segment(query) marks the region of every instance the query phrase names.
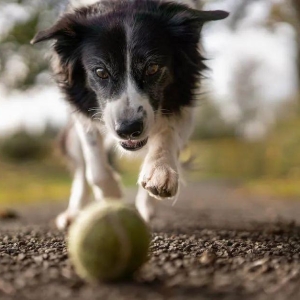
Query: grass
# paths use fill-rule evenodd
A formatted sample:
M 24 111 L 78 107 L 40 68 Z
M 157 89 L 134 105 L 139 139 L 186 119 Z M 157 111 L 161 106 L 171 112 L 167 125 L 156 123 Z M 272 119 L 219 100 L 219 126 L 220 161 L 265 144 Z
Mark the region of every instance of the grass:
M 54 201 L 68 198 L 70 186 L 70 177 L 66 169 L 62 164 L 52 159 L 42 161 L 35 161 L 28 163 L 17 164 L 0 162 L 0 167 L 1 171 L 0 178 L 0 204 L 10 204 L 12 205 L 22 203 L 29 203 L 39 201 L 47 201 L 49 200 Z
M 55 155 L 51 155 L 42 160 L 34 160 L 24 163 L 18 163 L 0 159 L 0 205 L 16 205 L 22 203 L 31 203 L 45 201 L 56 201 L 67 200 L 69 197 L 72 177 L 65 163 L 60 158 Z M 118 158 L 118 171 L 122 174 L 122 178 L 124 186 L 132 186 L 136 185 L 140 161 L 122 158 Z
M 296 179 L 288 178 L 284 178 L 280 179 L 280 178 L 271 179 L 267 178 L 268 179 L 264 179 L 254 180 L 246 182 L 243 188 L 246 192 L 254 194 L 258 194 L 267 196 L 271 195 L 272 196 L 276 196 L 282 198 L 287 198 L 300 199 L 300 178 Z
M 295 118 L 277 126 L 267 138 L 259 142 L 245 142 L 232 137 L 192 141 L 182 155 L 183 161 L 191 156 L 195 156 L 194 163 L 196 170 L 187 173 L 188 181 L 198 181 L 202 179 L 213 178 L 236 179 L 244 181 L 243 188 L 246 192 L 285 197 L 300 197 L 300 119 Z M 0 205 L 27 203 L 39 201 L 52 201 L 67 200 L 69 196 L 71 177 L 62 160 L 55 155 L 48 155 L 46 158 L 25 163 L 14 163 L 0 158 Z M 118 170 L 125 186 L 135 186 L 141 161 L 123 157 L 118 157 L 117 162 Z

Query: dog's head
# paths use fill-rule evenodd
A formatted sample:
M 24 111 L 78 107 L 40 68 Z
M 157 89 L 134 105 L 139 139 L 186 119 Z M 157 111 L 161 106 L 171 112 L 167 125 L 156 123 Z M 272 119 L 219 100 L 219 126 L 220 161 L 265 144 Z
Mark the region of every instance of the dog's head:
M 152 127 L 158 116 L 180 113 L 181 108 L 192 104 L 194 91 L 197 86 L 201 72 L 205 67 L 198 46 L 201 28 L 206 21 L 225 19 L 229 14 L 223 11 L 198 11 L 179 4 L 156 1 L 136 1 L 103 1 L 95 5 L 80 9 L 72 13 L 66 14 L 50 29 L 39 32 L 31 42 L 35 43 L 51 39 L 55 39 L 54 49 L 59 59 L 58 80 L 66 94 L 68 99 L 77 109 L 91 117 L 95 116 L 103 121 L 109 131 L 119 142 L 124 149 L 133 151 L 142 148 L 146 143 Z

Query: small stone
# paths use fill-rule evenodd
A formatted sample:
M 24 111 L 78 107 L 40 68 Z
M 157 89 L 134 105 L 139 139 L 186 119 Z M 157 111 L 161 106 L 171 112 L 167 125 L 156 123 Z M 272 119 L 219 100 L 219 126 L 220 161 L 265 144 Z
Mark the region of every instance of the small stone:
M 43 259 L 43 257 L 41 256 L 34 256 L 33 259 L 35 262 L 39 264 L 42 263 Z
M 23 253 L 21 253 L 17 256 L 17 260 L 19 261 L 23 261 L 26 257 L 27 256 Z
M 199 259 L 199 262 L 204 265 L 209 265 L 214 263 L 217 259 L 217 257 L 215 253 L 210 251 L 206 251 L 204 252 L 203 252 Z

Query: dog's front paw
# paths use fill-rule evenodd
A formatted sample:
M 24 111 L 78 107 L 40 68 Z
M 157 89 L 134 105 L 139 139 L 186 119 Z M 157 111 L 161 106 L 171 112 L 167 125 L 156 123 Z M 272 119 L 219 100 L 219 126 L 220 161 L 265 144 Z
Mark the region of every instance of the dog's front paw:
M 158 165 L 152 164 L 154 165 L 146 165 L 144 166 L 140 176 L 139 182 L 149 193 L 149 194 L 158 199 L 171 198 L 175 196 L 178 190 L 178 173 L 171 167 L 167 164 L 162 164 Z
M 77 215 L 77 214 L 71 212 L 67 210 L 66 211 L 58 215 L 55 221 L 56 227 L 60 230 L 64 230 L 68 228 L 72 223 L 75 219 Z

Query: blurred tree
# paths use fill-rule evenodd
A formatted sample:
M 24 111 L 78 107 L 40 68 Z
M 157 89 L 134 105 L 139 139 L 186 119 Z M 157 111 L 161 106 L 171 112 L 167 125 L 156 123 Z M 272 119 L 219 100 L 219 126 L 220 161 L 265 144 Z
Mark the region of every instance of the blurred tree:
M 299 82 L 300 82 L 300 1 L 298 0 L 288 0 L 290 1 L 274 2 L 270 14 L 269 26 L 270 25 L 272 26 L 278 22 L 284 22 L 288 23 L 293 26 L 296 32 L 296 37 L 298 48 L 297 62 Z
M 30 45 L 30 41 L 38 30 L 50 26 L 54 21 L 61 6 L 67 1 L 51 0 L 0 0 L 0 18 L 1 22 L 0 37 L 0 82 L 8 89 L 24 89 L 29 87 L 37 82 L 38 75 L 44 72 L 48 69 L 48 64 L 44 58 L 46 46 L 45 45 L 34 47 Z
M 298 69 L 299 79 L 300 77 L 300 1 L 298 0 L 292 0 L 292 4 L 294 8 L 295 15 L 295 19 L 294 24 L 297 31 L 298 50 Z
M 245 0 L 243 1 L 239 1 L 241 2 L 237 3 L 235 10 L 231 13 L 231 17 L 229 19 L 228 25 L 231 30 L 236 30 L 239 22 L 242 18 L 243 19 L 246 14 L 246 11 L 249 5 L 250 5 L 254 2 L 263 1 L 261 0 Z
M 290 0 L 286 1 L 272 0 L 201 0 L 213 4 L 211 9 L 218 9 L 218 3 L 227 5 L 230 10 L 230 17 L 221 24 L 228 27 L 228 34 L 232 39 L 228 38 L 228 45 L 233 45 L 231 49 L 237 53 L 236 59 L 228 54 L 227 59 L 232 65 L 224 63 L 227 67 L 226 76 L 223 72 L 223 83 L 228 91 L 221 90 L 227 95 L 219 98 L 221 108 L 227 121 L 233 123 L 238 135 L 244 137 L 253 139 L 262 137 L 267 133 L 267 129 L 278 119 L 283 110 L 279 103 L 288 101 L 296 88 L 295 70 L 294 45 L 294 30 L 282 23 L 288 23 L 298 30 L 298 42 L 300 46 L 300 0 Z M 277 63 L 281 59 L 282 64 L 288 69 L 287 73 L 291 75 L 287 81 L 295 84 L 286 85 L 286 90 L 294 90 L 289 93 L 281 94 L 282 98 L 276 93 L 272 94 L 265 92 L 272 83 L 261 79 L 268 78 L 268 70 L 275 70 L 272 74 L 274 80 L 283 84 L 277 88 L 278 92 L 285 83 Z M 276 48 L 279 57 L 268 55 L 275 45 L 284 44 L 287 40 L 290 44 L 282 47 L 282 53 Z M 299 15 L 298 19 L 295 13 L 294 2 L 296 3 Z M 256 43 L 263 43 L 262 51 L 257 47 Z M 251 46 L 251 37 L 255 40 Z M 228 115 L 228 105 L 231 111 Z M 300 62 L 299 64 L 299 76 L 300 74 Z M 227 103 L 227 107 L 221 104 Z M 288 37 L 286 33 L 291 33 Z
M 37 160 L 41 159 L 45 157 L 49 154 L 49 149 L 51 149 L 50 143 L 46 135 L 42 136 L 35 136 L 31 135 L 24 131 L 20 131 L 15 134 L 4 139 L 0 139 L 0 157 L 4 159 L 4 160 L 8 160 L 14 162 L 25 162 L 33 160 Z

